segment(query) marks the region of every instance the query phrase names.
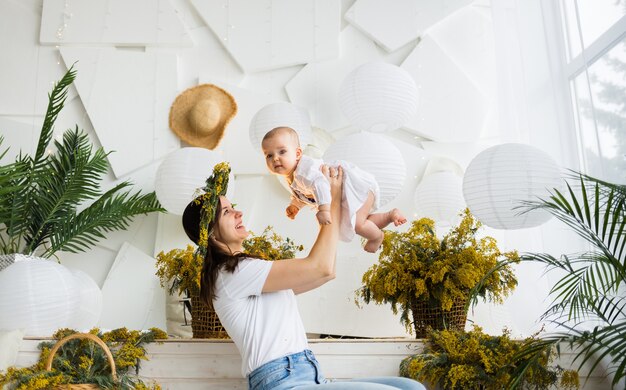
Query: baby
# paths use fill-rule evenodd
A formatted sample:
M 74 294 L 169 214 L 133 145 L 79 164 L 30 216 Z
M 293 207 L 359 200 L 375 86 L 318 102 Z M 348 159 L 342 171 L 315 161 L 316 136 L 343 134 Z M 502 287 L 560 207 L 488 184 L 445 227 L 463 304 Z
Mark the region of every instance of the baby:
M 290 127 L 277 127 L 268 132 L 264 137 L 261 144 L 268 169 L 272 172 L 285 178 L 292 192 L 291 201 L 285 212 L 293 220 L 302 206 L 309 205 L 318 211 L 316 216 L 320 224 L 331 224 L 330 205 L 331 200 L 329 183 L 320 170 L 324 161 L 303 155 L 300 145 L 298 134 Z M 372 210 L 378 208 L 379 190 L 378 184 L 373 176 L 346 161 L 338 161 L 328 165 L 342 167 L 344 176 L 340 236 L 341 241 L 351 241 L 355 233 L 366 239 L 365 250 L 372 253 L 378 250 L 384 238 L 383 228 L 392 223 L 396 226 L 406 223 L 406 219 L 397 208 L 385 213 L 371 213 Z

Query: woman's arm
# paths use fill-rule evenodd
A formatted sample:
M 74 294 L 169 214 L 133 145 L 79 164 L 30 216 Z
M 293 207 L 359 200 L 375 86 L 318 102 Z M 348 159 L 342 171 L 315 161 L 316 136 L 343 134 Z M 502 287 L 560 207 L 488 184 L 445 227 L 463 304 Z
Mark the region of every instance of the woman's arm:
M 341 205 L 343 172 L 341 168 L 336 169 L 323 166 L 323 172 L 330 182 L 332 199 L 330 208 L 332 219 L 337 222 L 327 225 L 322 225 L 308 256 L 303 259 L 291 259 L 274 261 L 263 288 L 263 292 L 269 292 L 290 289 L 297 293 L 301 293 L 317 287 L 334 278 L 335 274 L 335 261 L 339 232 Z

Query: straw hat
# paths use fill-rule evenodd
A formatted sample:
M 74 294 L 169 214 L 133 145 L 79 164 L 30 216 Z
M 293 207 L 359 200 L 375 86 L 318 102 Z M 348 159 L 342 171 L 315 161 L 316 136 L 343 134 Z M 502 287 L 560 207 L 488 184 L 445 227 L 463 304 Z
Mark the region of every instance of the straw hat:
M 237 113 L 237 105 L 233 97 L 225 90 L 212 84 L 202 84 L 186 90 L 177 96 L 170 109 L 169 126 L 181 139 L 190 145 L 214 149 L 222 139 L 226 126 Z

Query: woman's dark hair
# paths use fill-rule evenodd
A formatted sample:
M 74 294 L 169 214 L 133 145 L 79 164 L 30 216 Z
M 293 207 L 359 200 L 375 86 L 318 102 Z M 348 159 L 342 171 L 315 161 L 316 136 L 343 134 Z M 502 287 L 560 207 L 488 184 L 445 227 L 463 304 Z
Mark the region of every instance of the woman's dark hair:
M 201 276 L 200 295 L 201 300 L 210 307 L 212 307 L 212 301 L 215 295 L 215 283 L 219 270 L 223 267 L 229 272 L 233 273 L 239 262 L 246 257 L 252 257 L 244 253 L 238 253 L 234 254 L 225 252 L 222 248 L 219 247 L 215 239 L 210 235 L 208 241 L 207 249 L 203 264 Z M 182 218 L 183 227 L 188 237 L 197 245 L 199 241 L 201 214 L 203 210 L 201 202 L 192 201 L 185 209 Z M 209 233 L 220 226 L 218 224 L 221 214 L 221 205 L 219 201 L 215 211 L 215 215 L 209 226 Z

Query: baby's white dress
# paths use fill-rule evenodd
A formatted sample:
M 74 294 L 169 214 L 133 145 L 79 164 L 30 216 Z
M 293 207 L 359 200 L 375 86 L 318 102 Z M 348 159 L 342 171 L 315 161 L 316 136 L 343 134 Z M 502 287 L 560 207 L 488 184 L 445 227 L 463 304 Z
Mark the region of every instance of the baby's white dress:
M 326 164 L 332 167 L 341 166 L 344 174 L 340 233 L 339 237 L 342 241 L 349 242 L 354 238 L 355 228 L 356 212 L 363 204 L 367 198 L 368 192 L 372 192 L 374 196 L 374 205 L 370 213 L 379 208 L 379 186 L 373 175 L 344 160 L 337 160 Z M 317 211 L 319 205 L 329 204 L 331 200 L 330 191 L 330 184 L 319 168 L 325 161 L 302 155 L 294 174 L 294 179 L 290 186 L 292 194 L 291 203 L 299 208 L 307 204 Z

